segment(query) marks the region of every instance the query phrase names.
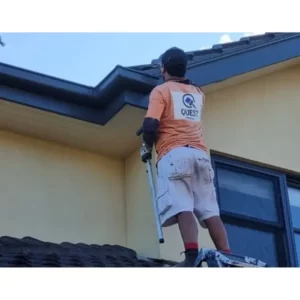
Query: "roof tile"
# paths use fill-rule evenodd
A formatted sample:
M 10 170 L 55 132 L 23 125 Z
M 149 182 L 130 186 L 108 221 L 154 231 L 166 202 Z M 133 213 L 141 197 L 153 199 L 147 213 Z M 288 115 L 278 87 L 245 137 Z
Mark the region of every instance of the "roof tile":
M 299 35 L 299 33 L 266 33 L 266 34 L 254 36 L 244 37 L 239 40 L 239 41 L 227 43 L 213 45 L 212 48 L 201 50 L 192 51 L 187 52 L 188 54 L 193 53 L 193 58 L 189 61 L 188 66 L 189 67 L 196 64 L 208 61 L 214 59 L 222 58 L 224 56 L 233 55 L 241 51 L 245 51 L 259 46 L 263 46 L 295 35 Z M 158 61 L 157 59 L 152 61 L 155 63 L 130 67 L 132 69 L 138 70 L 148 74 L 154 75 L 158 75 L 160 71 L 155 62 Z
M 137 253 L 131 249 L 117 245 L 104 245 L 102 246 L 93 244 L 89 245 L 82 243 L 75 244 L 67 242 L 59 244 L 45 242 L 29 237 L 20 239 L 4 236 L 0 238 L 0 267 L 162 267 L 166 264 L 162 261 L 147 259 L 143 259 L 137 256 Z

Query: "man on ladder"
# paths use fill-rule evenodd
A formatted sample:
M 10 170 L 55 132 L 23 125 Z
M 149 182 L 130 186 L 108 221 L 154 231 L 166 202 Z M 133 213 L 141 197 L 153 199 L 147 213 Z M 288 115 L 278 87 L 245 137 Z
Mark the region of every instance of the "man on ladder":
M 220 216 L 214 185 L 214 174 L 202 133 L 202 113 L 205 97 L 201 89 L 190 81 L 185 78 L 188 58 L 184 51 L 178 48 L 170 48 L 161 57 L 161 72 L 165 83 L 154 88 L 150 95 L 148 110 L 143 123 L 143 137 L 144 143 L 141 149 L 141 156 L 144 163 L 151 158 L 152 149 L 154 144 L 158 155 L 157 172 L 157 203 L 160 220 L 163 227 L 178 224 L 185 249 L 185 260 L 176 267 L 193 267 L 198 254 L 198 233 L 197 220 L 203 228 L 207 228 L 216 248 L 226 253 L 230 252 L 226 231 Z

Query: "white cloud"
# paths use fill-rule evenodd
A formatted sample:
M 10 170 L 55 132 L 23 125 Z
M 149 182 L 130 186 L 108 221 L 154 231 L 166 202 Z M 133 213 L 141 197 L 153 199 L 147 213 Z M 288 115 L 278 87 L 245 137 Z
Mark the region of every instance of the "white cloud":
M 219 42 L 220 43 L 228 43 L 232 42 L 232 41 L 231 37 L 227 34 L 225 34 L 221 36 Z
M 245 37 L 257 35 L 261 35 L 266 33 L 264 32 L 247 32 L 242 35 Z
M 224 34 L 220 37 L 219 42 L 220 44 L 227 43 L 228 43 L 235 42 L 229 34 Z M 262 35 L 266 33 L 264 32 L 244 32 L 243 35 L 243 37 L 255 36 L 256 35 Z M 210 49 L 212 47 L 210 46 L 204 46 L 200 47 L 200 50 Z

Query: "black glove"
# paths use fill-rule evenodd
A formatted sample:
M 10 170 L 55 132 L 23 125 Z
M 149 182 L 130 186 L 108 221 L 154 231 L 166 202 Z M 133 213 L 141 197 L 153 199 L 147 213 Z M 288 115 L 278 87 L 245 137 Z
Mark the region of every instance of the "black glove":
M 146 160 L 151 160 L 152 158 L 152 148 L 147 146 L 145 143 L 143 143 L 141 148 L 140 149 L 140 153 L 142 162 L 146 163 L 148 161 Z

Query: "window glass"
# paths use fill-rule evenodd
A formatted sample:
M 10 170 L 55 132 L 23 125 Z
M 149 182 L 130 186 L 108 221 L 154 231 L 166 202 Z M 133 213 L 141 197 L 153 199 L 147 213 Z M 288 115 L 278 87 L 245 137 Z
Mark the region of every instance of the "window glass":
M 295 232 L 295 236 L 296 252 L 298 264 L 299 267 L 300 265 L 300 234 L 296 233 Z
M 288 190 L 289 199 L 291 214 L 293 225 L 294 228 L 299 228 L 300 230 L 300 189 L 289 187 Z
M 272 180 L 262 178 L 238 172 L 222 168 L 218 168 L 217 171 L 218 185 L 220 205 L 221 209 L 227 212 L 235 213 L 268 221 L 277 222 L 278 218 L 274 190 L 274 184 Z
M 230 224 L 225 224 L 225 228 L 226 226 L 231 252 L 234 254 L 245 256 L 249 256 L 260 260 L 267 263 L 270 267 L 274 267 L 278 266 L 277 257 L 276 245 L 275 240 L 275 234 L 270 232 L 261 231 L 246 227 L 242 227 Z M 299 240 L 299 247 L 300 245 L 300 238 Z

